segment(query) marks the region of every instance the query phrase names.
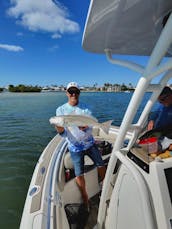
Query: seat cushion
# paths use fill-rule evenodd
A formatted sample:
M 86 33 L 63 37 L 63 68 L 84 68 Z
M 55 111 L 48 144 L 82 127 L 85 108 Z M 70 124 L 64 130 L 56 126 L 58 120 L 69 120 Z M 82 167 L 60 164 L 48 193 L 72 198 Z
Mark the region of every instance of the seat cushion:
M 64 159 L 64 165 L 66 169 L 74 169 L 74 167 L 70 154 L 70 152 L 68 151 L 65 156 Z

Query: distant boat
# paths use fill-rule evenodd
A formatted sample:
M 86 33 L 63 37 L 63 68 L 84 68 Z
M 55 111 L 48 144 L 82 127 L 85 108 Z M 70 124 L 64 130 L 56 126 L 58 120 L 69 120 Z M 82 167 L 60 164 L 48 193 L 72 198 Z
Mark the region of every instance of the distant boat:
M 20 229 L 68 229 L 72 228 L 121 229 L 172 229 L 172 157 L 164 159 L 157 157 L 153 158 L 149 155 L 148 146 L 137 145 L 136 143 L 142 131 L 145 127 L 147 118 L 152 107 L 155 103 L 163 88 L 172 76 L 172 60 L 161 61 L 163 57 L 169 57 L 172 53 L 172 15 L 170 14 L 172 10 L 172 0 L 132 0 L 128 1 L 118 0 L 92 0 L 90 6 L 85 28 L 83 39 L 83 48 L 87 51 L 95 53 L 106 54 L 108 60 L 112 63 L 133 70 L 139 74 L 140 78 L 127 109 L 120 127 L 111 126 L 108 134 L 104 134 L 100 129 L 93 128 L 93 132 L 99 148 L 107 166 L 106 176 L 104 181 L 102 191 L 96 168 L 87 157 L 85 164 L 85 169 L 86 185 L 91 205 L 90 212 L 86 212 L 83 208 L 81 195 L 75 182 L 74 172 L 67 146 L 66 141 L 57 134 L 46 147 L 37 163 L 27 195 L 20 226 Z M 112 54 L 117 55 L 145 55 L 150 57 L 147 66 L 142 66 L 136 63 L 119 59 L 112 58 Z M 137 122 L 134 123 L 136 113 L 142 101 L 143 96 L 150 88 L 151 94 Z M 155 84 L 151 83 L 153 79 L 158 76 L 159 81 Z M 108 105 L 113 109 L 112 102 Z
M 62 89 L 60 87 L 44 87 L 44 88 L 42 88 L 41 92 L 59 92 L 59 91 L 62 91 Z M 63 90 L 64 90 L 64 89 Z

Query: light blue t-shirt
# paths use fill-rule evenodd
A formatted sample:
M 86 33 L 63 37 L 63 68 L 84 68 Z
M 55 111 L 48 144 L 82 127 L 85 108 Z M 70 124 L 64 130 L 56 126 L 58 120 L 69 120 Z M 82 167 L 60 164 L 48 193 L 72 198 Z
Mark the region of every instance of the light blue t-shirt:
M 73 127 L 66 127 L 65 130 L 61 136 L 66 138 L 66 139 L 68 142 L 68 147 L 71 152 L 80 152 L 89 148 L 94 144 L 94 139 L 92 135 L 92 128 L 90 127 L 83 131 L 81 130 L 76 126 L 71 126 Z M 66 103 L 56 109 L 56 116 L 63 115 L 75 114 L 78 115 L 91 115 L 91 112 L 87 106 L 83 103 L 81 103 L 79 102 L 76 106 L 72 106 L 68 103 Z

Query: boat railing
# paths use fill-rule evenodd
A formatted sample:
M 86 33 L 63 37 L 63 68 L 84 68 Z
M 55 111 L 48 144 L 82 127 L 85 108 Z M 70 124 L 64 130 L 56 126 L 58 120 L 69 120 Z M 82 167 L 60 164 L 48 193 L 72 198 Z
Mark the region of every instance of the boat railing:
M 55 185 L 57 182 L 57 177 L 59 177 L 60 167 L 61 159 L 63 155 L 67 148 L 67 143 L 64 138 L 61 142 L 57 147 L 55 151 L 54 151 L 51 165 L 49 169 L 49 174 L 48 172 L 49 179 L 47 179 L 50 184 L 49 185 L 45 185 L 47 186 L 47 190 L 45 198 L 47 199 L 48 206 L 46 207 L 48 208 L 47 215 L 47 228 L 51 228 L 51 224 L 56 221 L 56 216 L 54 216 L 54 221 L 52 220 L 54 211 L 54 203 L 61 205 L 61 199 L 60 195 L 58 191 L 57 191 L 55 196 L 54 194 L 54 189 Z

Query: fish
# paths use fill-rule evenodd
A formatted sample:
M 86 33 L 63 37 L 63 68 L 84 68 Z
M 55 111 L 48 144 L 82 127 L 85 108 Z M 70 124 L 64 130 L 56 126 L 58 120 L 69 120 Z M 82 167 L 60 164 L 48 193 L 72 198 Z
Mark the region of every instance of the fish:
M 160 138 L 161 137 L 165 136 L 171 139 L 172 139 L 172 125 L 167 125 L 169 126 L 165 126 L 160 128 L 155 128 L 151 130 L 146 132 L 139 137 L 140 140 L 143 140 L 147 138 L 154 137 Z
M 50 124 L 53 124 L 57 126 L 64 127 L 79 126 L 77 127 L 92 126 L 92 127 L 94 126 L 98 127 L 102 130 L 107 134 L 108 134 L 109 130 L 110 127 L 113 121 L 114 120 L 109 120 L 105 122 L 101 123 L 98 122 L 98 121 L 95 117 L 86 115 L 58 115 L 60 116 L 55 116 L 50 118 L 49 120 Z

